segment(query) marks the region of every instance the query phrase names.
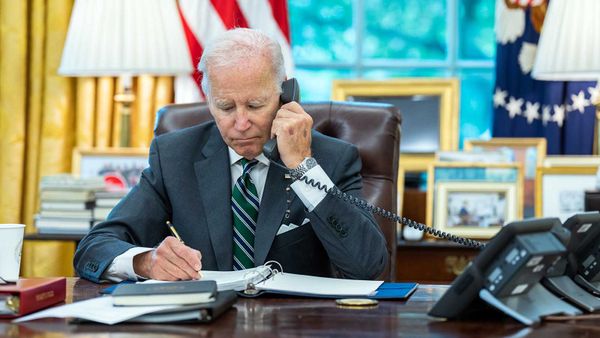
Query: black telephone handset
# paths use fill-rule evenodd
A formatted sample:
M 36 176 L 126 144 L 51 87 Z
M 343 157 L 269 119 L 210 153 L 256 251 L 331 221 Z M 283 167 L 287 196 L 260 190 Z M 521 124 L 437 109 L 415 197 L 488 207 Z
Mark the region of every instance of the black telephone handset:
M 401 217 L 389 211 L 372 205 L 365 201 L 353 196 L 348 195 L 334 187 L 328 187 L 312 179 L 311 180 L 304 176 L 299 179 L 307 184 L 324 191 L 329 194 L 341 199 L 364 210 L 391 220 L 427 233 L 439 238 L 443 238 L 456 243 L 467 246 L 477 248 L 483 248 L 484 244 L 474 240 L 453 235 L 417 222 L 405 217 Z M 296 79 L 292 78 L 282 82 L 282 93 L 280 97 L 281 104 L 288 103 L 294 101 L 299 102 L 299 86 Z M 288 168 L 279 163 L 279 153 L 278 153 L 276 137 L 264 143 L 263 150 L 264 155 L 275 165 L 287 171 Z
M 294 78 L 292 78 L 287 80 L 282 83 L 282 92 L 280 96 L 280 101 L 281 105 L 294 101 L 299 103 L 300 95 L 298 81 Z M 263 147 L 263 152 L 266 157 L 272 161 L 279 162 L 279 154 L 278 152 L 276 138 L 273 138 L 265 143 Z

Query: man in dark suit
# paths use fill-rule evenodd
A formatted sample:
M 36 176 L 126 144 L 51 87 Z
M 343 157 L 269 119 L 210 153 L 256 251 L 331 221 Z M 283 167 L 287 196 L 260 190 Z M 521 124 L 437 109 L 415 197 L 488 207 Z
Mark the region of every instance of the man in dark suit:
M 236 29 L 225 33 L 206 47 L 198 68 L 204 74 L 202 84 L 214 121 L 163 135 L 154 139 L 150 148 L 149 167 L 144 170 L 139 183 L 113 210 L 106 221 L 94 227 L 78 246 L 74 261 L 77 274 L 95 282 L 147 278 L 166 280 L 198 279 L 202 270 L 235 270 L 258 266 L 269 260 L 277 260 L 286 272 L 325 276 L 371 279 L 381 274 L 387 263 L 386 242 L 373 216 L 298 179 L 307 177 L 354 196 L 361 196 L 360 158 L 354 146 L 312 131 L 312 119 L 296 101 L 280 106 L 281 83 L 286 79 L 281 49 L 276 42 L 260 32 L 247 29 Z M 262 153 L 263 144 L 276 135 L 281 160 L 287 169 L 272 164 Z M 166 220 L 174 225 L 182 241 L 171 236 Z

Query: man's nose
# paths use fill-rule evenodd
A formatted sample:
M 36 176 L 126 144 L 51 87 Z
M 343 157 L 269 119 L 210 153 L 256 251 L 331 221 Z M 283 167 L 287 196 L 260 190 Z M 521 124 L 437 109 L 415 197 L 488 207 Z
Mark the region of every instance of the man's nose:
M 243 109 L 239 109 L 236 113 L 234 127 L 238 130 L 242 131 L 247 129 L 250 127 L 251 123 L 249 119 L 248 118 L 248 113 Z

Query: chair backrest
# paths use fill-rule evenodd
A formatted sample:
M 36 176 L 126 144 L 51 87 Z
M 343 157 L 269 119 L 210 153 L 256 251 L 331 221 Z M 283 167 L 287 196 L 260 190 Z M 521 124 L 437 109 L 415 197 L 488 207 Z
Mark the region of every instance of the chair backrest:
M 303 108 L 313 117 L 314 129 L 326 135 L 344 140 L 357 146 L 362 160 L 363 195 L 368 202 L 395 213 L 397 212 L 397 180 L 400 138 L 401 117 L 396 107 L 390 104 L 355 102 L 324 102 L 322 103 L 302 103 Z M 163 107 L 158 113 L 154 133 L 158 135 L 183 128 L 189 127 L 212 119 L 206 103 L 193 103 L 189 104 L 174 104 Z M 378 222 L 385 236 L 390 259 L 387 268 L 380 277 L 390 281 L 395 279 L 396 254 L 397 238 L 396 223 L 376 215 Z

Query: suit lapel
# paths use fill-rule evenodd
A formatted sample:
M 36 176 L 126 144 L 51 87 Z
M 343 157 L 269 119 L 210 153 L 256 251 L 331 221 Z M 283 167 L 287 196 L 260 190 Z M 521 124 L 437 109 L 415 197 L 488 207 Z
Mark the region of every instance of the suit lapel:
M 274 165 L 270 165 L 261 201 L 261 206 L 259 212 L 255 237 L 255 264 L 258 266 L 264 263 L 273 241 L 283 218 L 286 206 L 286 187 L 292 183 L 291 179 L 286 179 L 284 170 Z M 289 196 L 295 196 L 292 192 Z
M 217 128 L 215 126 L 207 143 L 202 152 L 203 158 L 194 163 L 194 167 L 197 180 L 199 184 L 200 194 L 206 215 L 207 224 L 212 245 L 219 270 L 232 270 L 232 249 L 233 233 L 231 207 L 231 178 L 228 152 L 228 148 L 222 140 Z

